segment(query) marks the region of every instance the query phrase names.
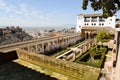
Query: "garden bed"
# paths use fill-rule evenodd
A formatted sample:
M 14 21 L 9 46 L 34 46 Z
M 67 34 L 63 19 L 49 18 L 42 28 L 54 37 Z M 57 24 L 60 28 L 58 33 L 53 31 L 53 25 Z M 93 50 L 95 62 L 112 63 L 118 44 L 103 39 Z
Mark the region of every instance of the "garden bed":
M 107 52 L 107 48 L 108 50 L 107 46 L 104 46 L 96 45 L 92 47 L 88 50 L 88 51 L 78 58 L 75 62 L 82 64 L 83 64 L 96 67 L 101 68 L 105 59 L 105 55 Z

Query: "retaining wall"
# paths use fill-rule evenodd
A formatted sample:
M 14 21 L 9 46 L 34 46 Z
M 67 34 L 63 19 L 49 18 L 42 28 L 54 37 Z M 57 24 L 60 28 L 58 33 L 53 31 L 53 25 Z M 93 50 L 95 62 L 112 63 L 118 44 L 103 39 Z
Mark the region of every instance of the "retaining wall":
M 84 65 L 71 62 L 57 59 L 47 56 L 40 54 L 32 53 L 28 53 L 27 51 L 19 49 L 18 51 L 17 49 L 17 53 L 18 57 L 19 58 L 32 63 L 37 65 L 51 70 L 65 75 L 75 78 L 77 80 L 98 80 L 99 74 L 100 73 L 100 69 L 98 68 L 96 68 L 89 66 Z

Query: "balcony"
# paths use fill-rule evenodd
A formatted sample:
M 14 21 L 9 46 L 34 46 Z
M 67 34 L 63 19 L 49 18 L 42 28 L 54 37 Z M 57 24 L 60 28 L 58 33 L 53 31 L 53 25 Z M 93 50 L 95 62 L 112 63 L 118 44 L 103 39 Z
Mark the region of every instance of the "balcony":
M 97 22 L 97 17 L 92 17 L 91 20 L 91 22 Z
M 90 18 L 89 17 L 85 17 L 84 22 L 90 22 Z
M 99 18 L 99 22 L 105 22 L 105 19 L 101 17 Z

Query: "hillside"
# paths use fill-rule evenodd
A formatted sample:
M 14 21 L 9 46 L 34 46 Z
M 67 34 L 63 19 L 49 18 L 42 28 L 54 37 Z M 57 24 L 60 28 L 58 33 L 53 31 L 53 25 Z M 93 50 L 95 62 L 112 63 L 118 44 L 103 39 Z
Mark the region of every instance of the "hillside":
M 23 29 L 18 27 L 20 26 L 15 27 L 13 25 L 12 27 L 0 28 L 0 45 L 2 45 L 14 43 L 18 42 L 25 41 L 32 39 L 32 36 L 28 35 L 25 31 L 21 30 Z

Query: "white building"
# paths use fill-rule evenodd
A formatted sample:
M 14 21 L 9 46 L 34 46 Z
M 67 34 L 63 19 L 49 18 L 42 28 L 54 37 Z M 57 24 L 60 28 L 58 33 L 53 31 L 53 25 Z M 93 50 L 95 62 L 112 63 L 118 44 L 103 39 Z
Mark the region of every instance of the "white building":
M 76 30 L 77 32 L 81 32 L 82 27 L 110 27 L 115 28 L 115 24 L 116 16 L 108 17 L 109 18 L 104 18 L 103 19 L 102 14 L 78 14 L 77 17 L 77 25 Z

